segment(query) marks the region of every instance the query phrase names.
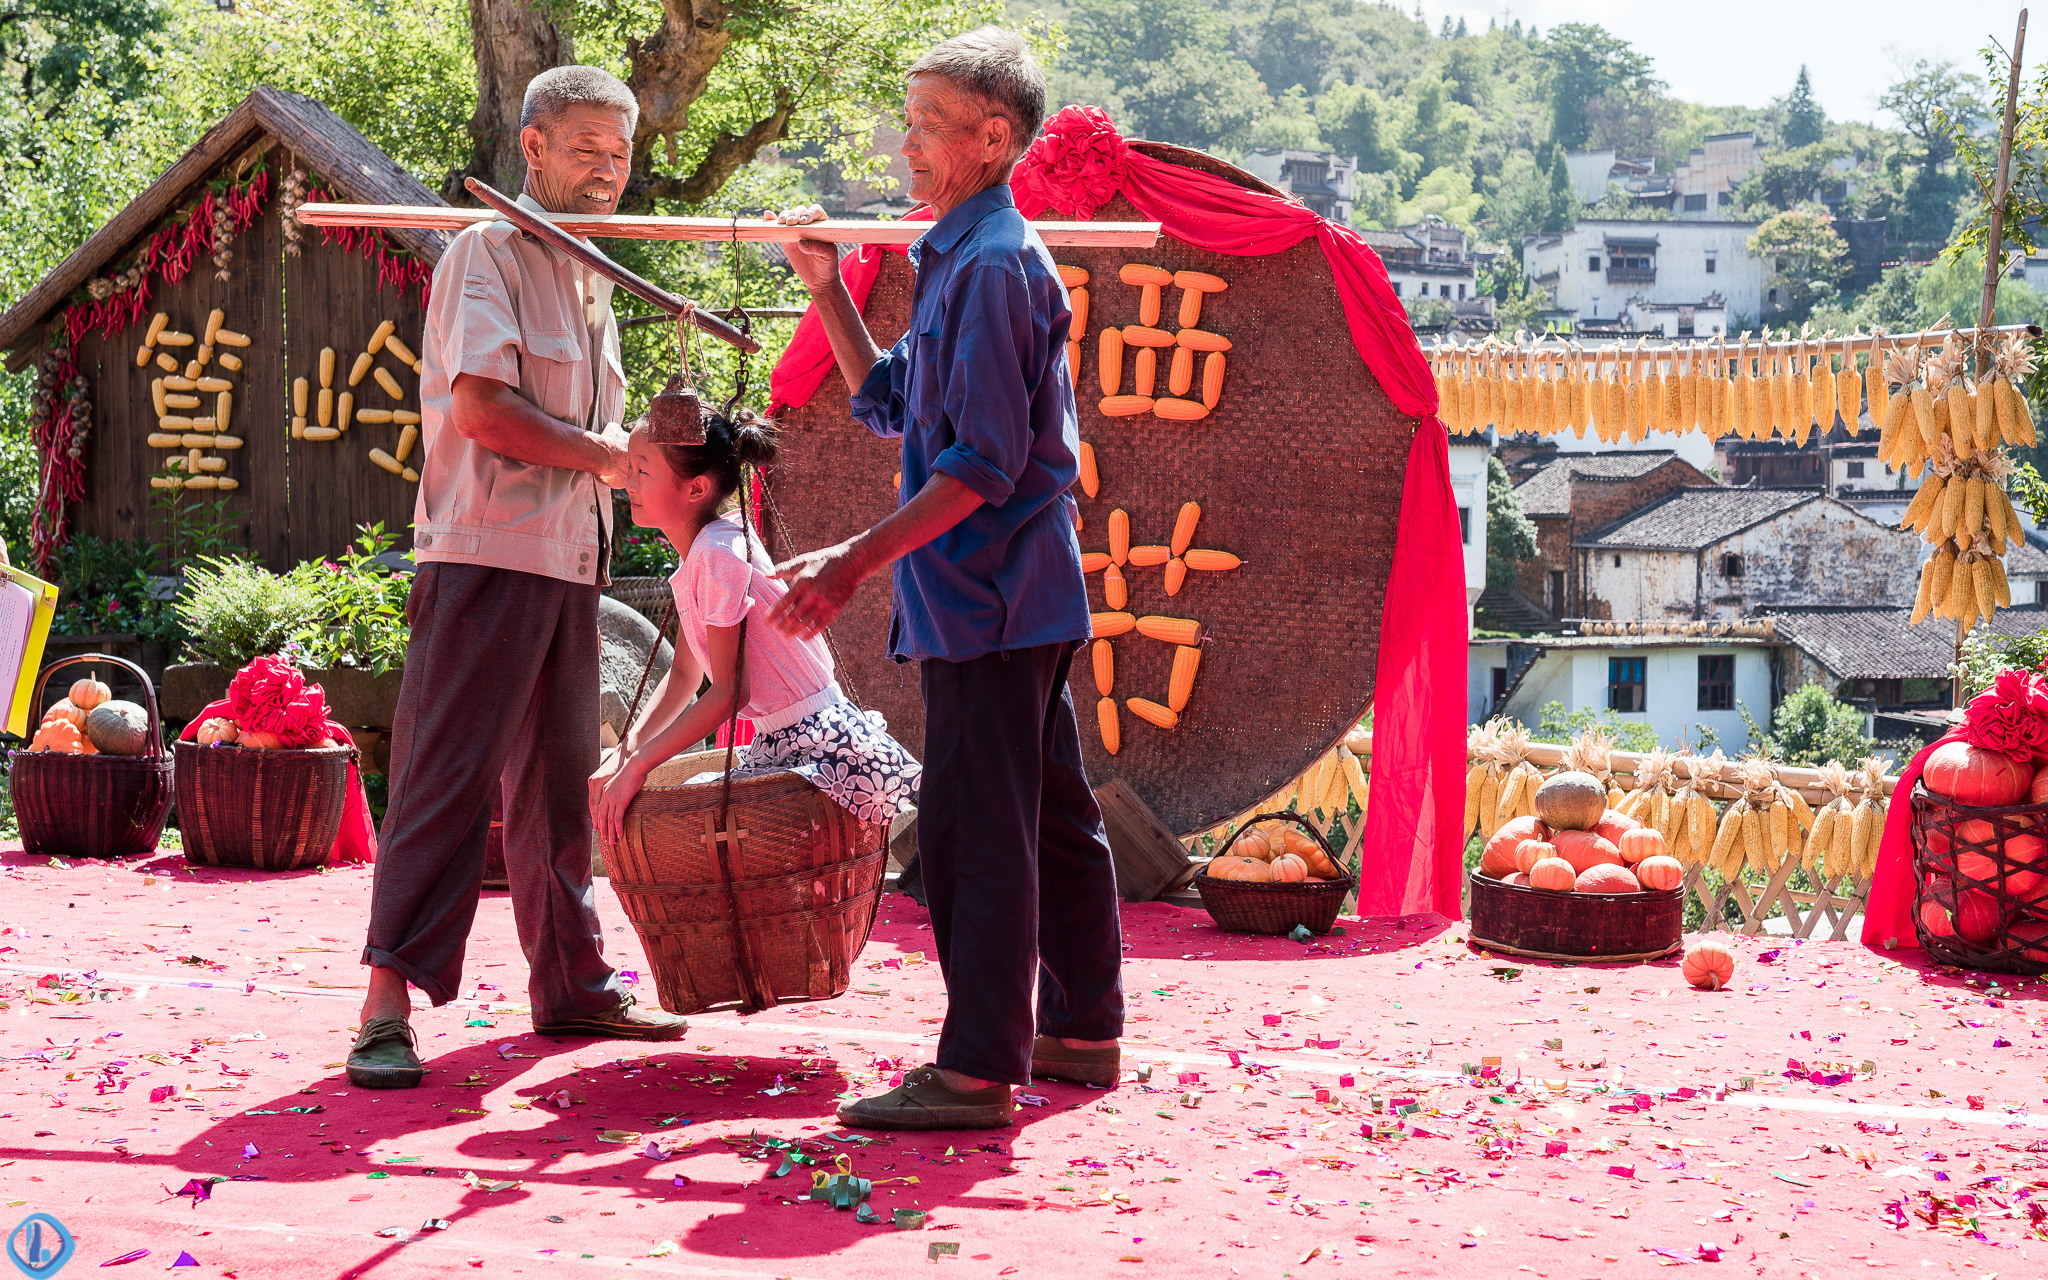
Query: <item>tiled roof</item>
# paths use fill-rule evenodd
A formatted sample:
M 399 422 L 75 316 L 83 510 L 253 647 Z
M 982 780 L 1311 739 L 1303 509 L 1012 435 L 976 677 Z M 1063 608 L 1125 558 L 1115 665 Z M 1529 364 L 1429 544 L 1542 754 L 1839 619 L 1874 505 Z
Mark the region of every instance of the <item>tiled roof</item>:
M 1626 517 L 1577 545 L 1603 547 L 1684 550 L 1699 550 L 1822 496 L 1816 488 L 1739 488 L 1708 486 L 1681 489 L 1654 505 Z
M 1929 618 L 1916 627 L 1909 627 L 1910 608 L 1818 606 L 1772 612 L 1778 632 L 1840 679 L 1944 678 L 1955 653 L 1955 624 L 1952 620 Z M 1992 621 L 1978 626 L 2003 635 L 2030 635 L 2048 626 L 2048 610 L 2036 605 L 1999 610 Z
M 2048 575 L 2048 553 L 2030 541 L 2022 545 L 2009 549 L 2005 558 L 2005 569 L 2008 577 L 2018 574 L 2027 575 Z
M 1385 231 L 1365 229 L 1357 232 L 1367 245 L 1376 250 L 1388 249 L 1404 253 L 1416 253 L 1421 251 L 1422 246 L 1406 234 L 1396 231 Z
M 1575 477 L 1615 480 L 1636 478 L 1649 474 L 1678 455 L 1672 449 L 1562 455 L 1525 480 L 1515 491 L 1525 515 L 1564 516 L 1570 513 L 1571 480 Z

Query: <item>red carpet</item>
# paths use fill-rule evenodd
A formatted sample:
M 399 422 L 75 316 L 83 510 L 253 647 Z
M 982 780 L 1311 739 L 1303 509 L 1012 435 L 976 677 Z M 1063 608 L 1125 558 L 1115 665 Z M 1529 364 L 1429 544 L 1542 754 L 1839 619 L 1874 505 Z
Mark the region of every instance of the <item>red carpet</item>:
M 1219 934 L 1202 911 L 1156 904 L 1125 909 L 1132 1024 L 1125 1064 L 1155 1063 L 1150 1080 L 1108 1092 L 1046 1083 L 1010 1130 L 832 1143 L 833 1097 L 924 1059 L 944 1003 L 922 910 L 890 895 L 851 996 L 830 1004 L 699 1018 L 678 1049 L 535 1039 L 521 1009 L 524 976 L 504 895 L 486 894 L 470 956 L 468 1001 L 417 1017 L 429 1084 L 397 1095 L 350 1090 L 339 1069 L 359 1002 L 367 870 L 268 876 L 187 868 L 180 857 L 58 867 L 0 852 L 0 1228 L 48 1211 L 79 1238 L 70 1274 L 146 1248 L 131 1269 L 250 1278 L 458 1272 L 769 1277 L 1027 1276 L 1623 1276 L 1700 1261 L 1709 1242 L 1728 1271 L 1774 1276 L 2042 1274 L 2047 1109 L 2040 984 L 1967 980 L 1846 944 L 1739 943 L 1735 990 L 1687 990 L 1674 964 L 1607 968 L 1526 964 L 1471 953 L 1458 927 L 1376 920 L 1310 946 Z M 772 1136 L 874 1181 L 873 1205 L 926 1211 L 921 1231 L 869 1224 L 805 1196 L 811 1177 L 760 1142 Z M 637 943 L 604 884 L 598 897 L 619 963 L 645 973 Z

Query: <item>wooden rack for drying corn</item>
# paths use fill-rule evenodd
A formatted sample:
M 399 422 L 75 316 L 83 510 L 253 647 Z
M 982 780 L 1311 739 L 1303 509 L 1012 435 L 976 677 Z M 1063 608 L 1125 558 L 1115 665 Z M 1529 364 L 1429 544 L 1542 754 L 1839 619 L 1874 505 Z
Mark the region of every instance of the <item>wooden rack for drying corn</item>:
M 1490 337 L 1477 344 L 1437 347 L 1431 354 L 1443 420 L 1450 431 L 1592 435 L 1604 442 L 1641 442 L 1653 431 L 1760 440 L 1779 437 L 1804 445 L 1816 427 L 1827 432 L 1838 417 L 1852 436 L 1860 433 L 1864 408 L 1880 431 L 1879 460 L 1920 482 L 1902 526 L 1919 530 L 1937 549 L 1923 566 L 1913 623 L 1931 615 L 1957 620 L 1960 635 L 2012 602 L 2002 559 L 2008 547 L 2024 543 L 2024 527 L 2004 487 L 2012 466 L 2003 445 L 2033 446 L 2036 428 L 2020 385 L 2033 366 L 2030 325 L 1934 330 L 1919 333 L 1748 339 L 1648 346 L 1645 340 L 1593 350 L 1551 339 L 1508 346 Z

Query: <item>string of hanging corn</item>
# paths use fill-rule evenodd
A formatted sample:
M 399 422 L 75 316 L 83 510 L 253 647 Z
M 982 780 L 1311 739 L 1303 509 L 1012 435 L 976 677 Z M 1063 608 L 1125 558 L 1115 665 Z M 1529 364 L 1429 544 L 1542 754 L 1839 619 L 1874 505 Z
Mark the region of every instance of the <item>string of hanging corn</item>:
M 1746 330 L 1735 339 L 1648 348 L 1646 338 L 1589 351 L 1574 341 L 1518 333 L 1512 346 L 1491 334 L 1475 344 L 1454 340 L 1429 352 L 1442 418 L 1451 433 L 1470 435 L 1492 427 L 1503 433 L 1593 435 L 1605 443 L 1640 442 L 1652 431 L 1761 440 L 1780 436 L 1804 444 L 1816 428 L 1827 432 L 1838 418 L 1851 435 L 1859 434 L 1866 401 L 1872 423 L 1886 423 L 1891 401 L 1884 368 L 1888 355 L 1958 342 L 1959 330 L 1938 328 L 1911 334 L 1813 335 L 1809 324 L 1796 334 L 1764 332 L 1754 341 Z M 1976 341 L 2003 340 L 2005 348 L 2024 354 L 2023 326 L 2006 326 L 1975 332 Z M 1996 375 L 2010 388 L 2023 373 L 2013 373 L 2014 355 Z
M 2003 560 L 2008 547 L 2025 544 L 2024 526 L 2003 484 L 2013 469 L 2003 445 L 2031 446 L 2037 438 L 2030 410 L 2018 385 L 2034 365 L 2025 340 L 2013 334 L 2000 342 L 1984 376 L 1972 385 L 1967 374 L 1974 362 L 1970 347 L 1952 332 L 1939 351 L 1923 362 L 1915 349 L 1894 350 L 1885 358 L 1883 379 L 1899 388 L 1889 408 L 1879 447 L 1879 460 L 1920 482 L 1900 526 L 1920 531 L 1935 550 L 1923 565 L 1911 620 L 1915 625 L 1930 615 L 1957 620 L 1965 632 L 2012 602 Z

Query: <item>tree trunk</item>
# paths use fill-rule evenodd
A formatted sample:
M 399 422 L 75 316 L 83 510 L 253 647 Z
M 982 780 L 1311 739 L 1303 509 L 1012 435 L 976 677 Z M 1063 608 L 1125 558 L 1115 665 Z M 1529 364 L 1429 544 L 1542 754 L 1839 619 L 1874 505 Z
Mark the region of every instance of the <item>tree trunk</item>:
M 474 175 L 509 195 L 522 189 L 526 168 L 519 142 L 521 108 L 528 83 L 540 72 L 575 61 L 571 38 L 547 17 L 544 7 L 519 0 L 469 0 L 479 104 L 469 126 L 474 146 L 469 168 L 451 173 L 442 195 L 452 203 L 471 203 L 461 186 L 462 178 Z
M 664 0 L 662 26 L 645 40 L 628 40 L 629 84 L 642 109 L 634 141 L 634 174 L 621 207 L 644 209 L 657 199 L 696 203 L 712 197 L 736 170 L 750 162 L 763 147 L 784 139 L 796 109 L 795 90 L 783 85 L 768 86 L 771 102 L 767 115 L 739 134 L 723 132 L 713 138 L 706 153 L 688 175 L 655 171 L 656 145 L 665 141 L 664 157 L 671 167 L 675 162 L 674 139 L 688 128 L 691 105 L 704 93 L 709 78 L 733 40 L 727 25 L 733 7 L 724 0 Z

